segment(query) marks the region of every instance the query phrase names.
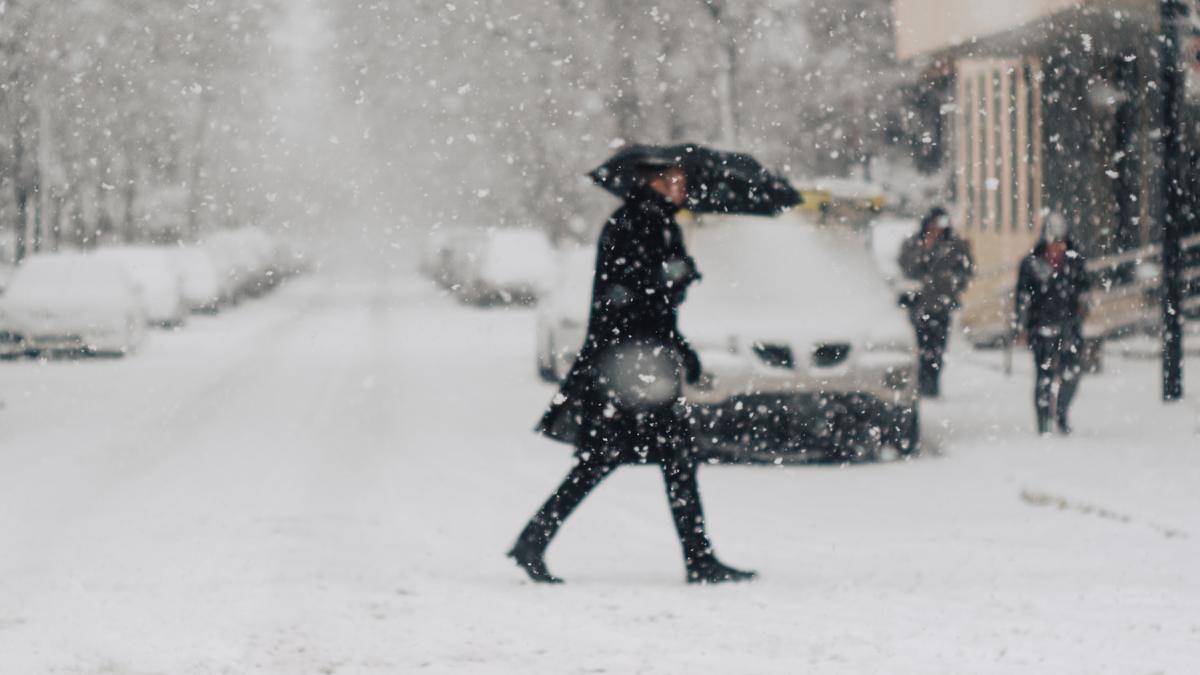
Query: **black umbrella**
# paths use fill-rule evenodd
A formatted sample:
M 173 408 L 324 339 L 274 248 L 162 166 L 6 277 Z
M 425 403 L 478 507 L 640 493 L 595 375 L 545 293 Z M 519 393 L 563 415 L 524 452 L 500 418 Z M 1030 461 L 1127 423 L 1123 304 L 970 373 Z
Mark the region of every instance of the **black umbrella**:
M 672 146 L 632 145 L 621 150 L 589 175 L 600 186 L 619 197 L 627 198 L 637 185 L 637 175 L 640 168 L 675 166 L 683 168 L 687 178 L 688 208 L 696 212 L 772 216 L 803 202 L 800 194 L 786 179 L 770 172 L 751 156 L 743 153 L 724 152 L 693 144 Z

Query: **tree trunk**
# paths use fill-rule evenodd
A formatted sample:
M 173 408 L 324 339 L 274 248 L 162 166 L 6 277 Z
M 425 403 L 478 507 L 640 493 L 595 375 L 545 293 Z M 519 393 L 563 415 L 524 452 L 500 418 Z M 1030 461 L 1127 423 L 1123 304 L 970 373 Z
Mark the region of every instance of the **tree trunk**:
M 608 103 L 615 120 L 617 135 L 626 143 L 632 142 L 642 136 L 643 130 L 641 115 L 641 105 L 637 84 L 637 72 L 634 57 L 630 50 L 631 46 L 636 43 L 635 25 L 630 21 L 629 0 L 609 0 L 608 5 L 610 15 L 615 24 L 615 34 L 622 37 L 612 42 L 617 52 L 617 65 L 618 81 Z
M 26 256 L 28 245 L 28 235 L 30 191 L 24 171 L 24 157 L 25 153 L 24 140 L 19 127 L 13 134 L 13 162 L 15 178 L 14 183 L 14 193 L 16 210 L 14 262 L 19 265 Z
M 31 183 L 31 200 L 35 197 L 38 201 L 32 205 L 32 230 L 31 245 L 33 253 L 39 253 L 43 250 L 44 242 L 43 219 L 43 210 L 40 206 L 42 194 L 42 180 L 40 167 L 35 167 L 33 179 Z
M 718 100 L 719 130 L 719 143 L 727 149 L 736 147 L 738 140 L 736 107 L 737 103 L 736 78 L 739 65 L 735 35 L 726 4 L 721 0 L 705 0 L 706 7 L 714 23 L 723 63 L 717 74 L 716 91 Z
M 728 97 L 723 106 L 724 113 L 727 117 L 728 128 L 727 139 L 731 149 L 735 149 L 740 141 L 739 134 L 741 123 L 739 112 L 740 106 L 740 95 L 738 87 L 740 68 L 740 61 L 736 39 L 732 30 L 726 30 L 725 50 L 726 54 L 726 74 L 727 80 L 726 89 Z
M 27 186 L 22 178 L 18 177 L 15 189 L 16 217 L 16 230 L 14 260 L 16 264 L 20 264 L 26 256 L 28 247 L 29 202 L 30 194 Z
M 189 180 L 187 225 L 188 235 L 192 241 L 198 240 L 200 227 L 199 212 L 202 204 L 201 199 L 201 187 L 204 158 L 204 146 L 211 102 L 207 86 L 200 98 L 200 104 L 194 134 L 194 148 L 190 170 Z
M 672 68 L 679 51 L 680 36 L 677 25 L 670 21 L 658 21 L 658 35 L 663 56 L 658 68 L 658 81 L 667 84 L 663 94 L 663 112 L 666 117 L 665 124 L 669 141 L 678 143 L 687 141 L 689 129 L 683 114 L 688 105 L 686 92 L 682 91 L 672 73 Z

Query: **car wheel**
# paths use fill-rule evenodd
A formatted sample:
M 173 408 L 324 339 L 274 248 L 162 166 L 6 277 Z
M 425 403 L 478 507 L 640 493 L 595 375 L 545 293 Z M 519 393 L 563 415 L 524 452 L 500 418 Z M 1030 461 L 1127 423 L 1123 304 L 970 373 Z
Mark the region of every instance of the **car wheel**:
M 909 456 L 917 454 L 920 448 L 920 423 L 918 410 L 915 406 L 901 411 L 897 416 L 894 428 L 893 444 L 902 456 Z

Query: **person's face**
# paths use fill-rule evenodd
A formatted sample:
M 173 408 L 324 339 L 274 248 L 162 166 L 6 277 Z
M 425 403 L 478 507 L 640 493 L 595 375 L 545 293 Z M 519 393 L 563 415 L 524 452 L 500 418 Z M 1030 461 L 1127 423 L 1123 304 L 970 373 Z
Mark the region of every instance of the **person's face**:
M 687 197 L 685 172 L 680 168 L 672 167 L 650 181 L 650 186 L 677 206 L 683 205 Z
M 931 238 L 940 238 L 947 229 L 949 229 L 951 223 L 949 217 L 944 215 L 936 218 L 930 223 L 927 233 Z

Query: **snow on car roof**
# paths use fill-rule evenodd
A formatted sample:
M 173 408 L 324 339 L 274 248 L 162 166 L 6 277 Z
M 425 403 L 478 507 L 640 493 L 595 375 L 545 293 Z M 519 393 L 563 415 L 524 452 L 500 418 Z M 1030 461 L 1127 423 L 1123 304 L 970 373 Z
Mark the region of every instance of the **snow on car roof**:
M 797 343 L 831 340 L 858 340 L 882 343 L 912 341 L 905 318 L 860 235 L 842 228 L 813 225 L 794 215 L 773 219 L 742 217 L 708 218 L 689 230 L 688 246 L 704 278 L 692 288 L 680 314 L 681 330 L 693 340 L 722 340 L 734 335 L 749 340 L 775 340 Z
M 7 295 L 11 297 L 52 293 L 72 292 L 85 293 L 101 289 L 127 287 L 128 277 L 119 265 L 90 254 L 63 253 L 30 256 L 17 270 L 8 289 Z

